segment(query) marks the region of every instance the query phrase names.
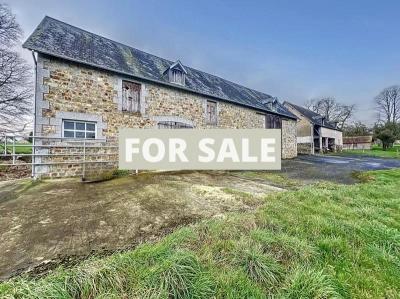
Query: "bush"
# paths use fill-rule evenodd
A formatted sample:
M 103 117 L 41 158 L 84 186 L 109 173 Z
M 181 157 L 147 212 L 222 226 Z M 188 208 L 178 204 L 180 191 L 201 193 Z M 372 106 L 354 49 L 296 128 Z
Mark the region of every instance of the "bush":
M 400 125 L 398 124 L 389 122 L 383 125 L 376 125 L 374 129 L 374 137 L 380 140 L 381 140 L 382 144 L 383 150 L 387 150 L 388 148 L 393 146 L 393 144 L 396 140 L 400 138 Z

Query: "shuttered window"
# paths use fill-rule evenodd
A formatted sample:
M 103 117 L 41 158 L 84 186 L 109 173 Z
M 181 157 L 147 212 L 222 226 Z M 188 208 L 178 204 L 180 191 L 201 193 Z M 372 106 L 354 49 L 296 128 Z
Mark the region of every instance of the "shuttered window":
M 206 119 L 208 124 L 217 124 L 217 103 L 212 101 L 207 101 L 206 115 Z
M 265 128 L 268 129 L 281 129 L 281 119 L 279 116 L 271 114 L 266 114 L 265 117 Z
M 122 94 L 122 111 L 131 112 L 140 112 L 140 92 L 141 88 L 140 84 L 135 83 L 126 81 L 123 81 Z
M 183 72 L 177 69 L 173 69 L 172 72 L 172 82 L 177 84 L 184 85 L 184 76 Z

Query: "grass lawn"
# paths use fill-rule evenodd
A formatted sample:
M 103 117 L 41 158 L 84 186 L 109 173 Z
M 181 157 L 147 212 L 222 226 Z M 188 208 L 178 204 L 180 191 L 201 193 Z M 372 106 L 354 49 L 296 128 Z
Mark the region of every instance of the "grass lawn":
M 340 155 L 353 154 L 370 156 L 388 158 L 400 158 L 400 146 L 398 145 L 397 145 L 385 151 L 382 150 L 382 147 L 378 146 L 372 146 L 374 147 L 370 150 L 344 150 L 344 151 L 340 153 Z
M 364 183 L 355 185 L 318 184 L 297 190 L 266 195 L 264 204 L 254 212 L 229 214 L 180 229 L 156 243 L 143 244 L 134 250 L 109 256 L 105 258 L 93 258 L 71 268 L 60 268 L 41 278 L 20 277 L 0 284 L 0 297 L 13 298 L 222 298 L 264 298 L 268 297 L 293 298 L 399 298 L 400 288 L 400 169 L 364 173 Z
M 24 143 L 20 143 L 16 142 L 15 145 L 15 153 L 18 154 L 31 154 L 32 152 L 32 145 L 30 144 Z M 12 143 L 8 143 L 7 146 L 7 151 L 8 153 L 12 153 L 13 147 Z M 4 154 L 4 143 L 3 143 L 1 144 L 0 145 L 0 154 Z

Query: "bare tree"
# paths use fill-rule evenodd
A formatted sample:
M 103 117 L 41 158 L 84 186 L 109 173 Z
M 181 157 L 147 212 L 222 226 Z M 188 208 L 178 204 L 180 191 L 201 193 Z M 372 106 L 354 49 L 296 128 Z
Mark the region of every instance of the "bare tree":
M 16 20 L 15 16 L 11 13 L 10 9 L 5 5 L 0 3 L 0 43 L 5 46 L 10 46 L 14 45 L 16 41 L 18 41 L 21 37 L 22 32 L 20 27 Z
M 382 121 L 385 123 L 396 123 L 400 121 L 400 85 L 395 85 L 386 88 L 379 93 L 375 98 L 375 103 L 377 108 L 378 116 L 378 121 Z
M 0 132 L 11 132 L 22 131 L 26 126 L 28 121 L 27 117 L 31 111 L 32 101 L 32 93 L 31 68 L 18 52 L 14 51 L 12 48 L 19 44 L 22 33 L 21 29 L 10 9 L 5 4 L 0 4 Z
M 305 104 L 307 108 L 323 116 L 328 120 L 333 122 L 337 122 L 340 129 L 344 129 L 343 128 L 349 120 L 354 114 L 355 110 L 355 105 L 346 105 L 339 103 L 332 97 L 321 97 L 323 98 L 313 99 L 309 101 Z
M 372 128 L 369 127 L 365 124 L 359 121 L 355 121 L 355 122 L 346 125 L 343 129 L 343 135 L 347 137 L 354 136 L 367 136 L 372 134 Z

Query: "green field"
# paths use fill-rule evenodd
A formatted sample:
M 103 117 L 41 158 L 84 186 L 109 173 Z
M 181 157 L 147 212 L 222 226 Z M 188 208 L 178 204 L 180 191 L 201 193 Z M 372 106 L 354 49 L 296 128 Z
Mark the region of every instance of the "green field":
M 266 195 L 263 205 L 254 212 L 237 213 L 202 222 L 195 225 L 182 228 L 155 243 L 144 244 L 134 250 L 101 258 L 93 258 L 71 268 L 59 268 L 46 276 L 36 279 L 21 277 L 0 284 L 0 297 L 15 298 L 262 298 L 270 297 L 285 298 L 399 298 L 400 290 L 400 169 L 366 173 L 359 176 L 365 182 L 355 185 L 341 185 L 326 183 L 305 187 L 299 190 Z
M 388 149 L 386 151 L 382 150 L 382 147 L 374 145 L 372 149 L 370 150 L 345 150 L 339 155 L 344 155 L 348 154 L 353 155 L 353 154 L 371 156 L 375 157 L 392 158 L 400 158 L 400 146 L 398 145 Z
M 15 142 L 15 153 L 18 154 L 31 154 L 32 152 L 32 144 L 22 143 Z M 12 153 L 13 149 L 13 147 L 12 143 L 8 143 L 7 146 L 7 151 L 8 153 Z M 4 143 L 0 144 L 0 155 L 3 154 L 4 154 Z

